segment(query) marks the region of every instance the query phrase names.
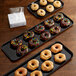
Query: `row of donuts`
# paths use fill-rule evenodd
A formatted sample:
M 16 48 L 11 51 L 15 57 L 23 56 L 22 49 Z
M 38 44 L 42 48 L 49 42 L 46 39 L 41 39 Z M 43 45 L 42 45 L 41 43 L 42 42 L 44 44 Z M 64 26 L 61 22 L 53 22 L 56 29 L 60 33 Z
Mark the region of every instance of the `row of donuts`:
M 61 1 L 58 1 L 58 0 L 55 1 L 54 0 L 41 0 L 39 1 L 39 4 L 35 3 L 34 2 L 31 4 L 31 8 L 33 11 L 37 11 L 37 13 L 39 16 L 45 16 L 47 10 L 48 12 L 53 12 L 55 8 L 60 8 L 62 6 Z M 41 5 L 41 6 L 46 6 L 46 11 L 44 9 L 41 8 L 39 9 L 39 5 Z M 49 3 L 53 3 L 53 5 L 52 4 L 49 4 L 47 5 L 47 2 L 49 2 Z M 54 8 L 54 7 L 56 7 Z M 47 6 L 46 5 L 47 5 Z
M 51 50 L 48 49 L 43 50 L 42 52 L 40 53 L 40 59 L 45 60 L 41 65 L 41 70 L 45 72 L 48 72 L 54 69 L 53 68 L 54 68 L 54 63 L 51 61 L 47 59 L 50 59 L 52 57 L 52 53 L 55 53 L 55 55 L 54 55 L 54 60 L 55 60 L 55 62 L 60 63 L 64 62 L 66 60 L 66 57 L 65 54 L 62 53 L 58 53 L 63 50 L 63 46 L 60 43 L 57 43 L 51 46 Z M 36 70 L 39 67 L 39 61 L 37 59 L 32 59 L 32 60 L 28 61 L 28 63 L 27 63 L 27 69 L 23 67 L 20 68 L 15 71 L 15 76 L 20 76 L 21 75 L 23 76 L 25 75 L 25 76 L 27 75 L 27 69 L 31 70 L 31 71 L 33 71 L 32 73 L 30 74 L 30 76 L 43 76 L 41 71 L 38 70 Z M 51 53 L 51 52 L 53 52 Z M 35 71 L 34 71 L 35 70 Z
M 34 48 L 34 47 L 37 47 L 39 45 L 40 41 L 37 38 L 35 38 L 35 35 L 34 32 L 38 34 L 40 34 L 40 40 L 45 41 L 51 38 L 51 34 L 55 35 L 54 34 L 58 34 L 59 32 L 61 32 L 61 27 L 68 27 L 70 25 L 70 20 L 68 18 L 64 18 L 64 15 L 62 13 L 58 13 L 53 17 L 53 19 L 51 19 L 44 21 L 44 25 L 38 25 L 35 27 L 34 32 L 33 31 L 27 31 L 24 33 L 23 38 L 25 41 L 28 41 L 30 48 Z M 13 48 L 17 49 L 16 53 L 17 53 L 17 55 L 21 56 L 24 55 L 25 53 L 28 53 L 28 46 L 22 44 L 22 40 L 19 39 L 18 38 L 13 40 L 11 40 L 11 44 Z M 55 22 L 60 23 L 60 26 L 55 25 Z M 46 28 L 50 29 L 50 32 L 47 31 L 45 31 Z M 60 26 L 62 26 L 60 27 Z

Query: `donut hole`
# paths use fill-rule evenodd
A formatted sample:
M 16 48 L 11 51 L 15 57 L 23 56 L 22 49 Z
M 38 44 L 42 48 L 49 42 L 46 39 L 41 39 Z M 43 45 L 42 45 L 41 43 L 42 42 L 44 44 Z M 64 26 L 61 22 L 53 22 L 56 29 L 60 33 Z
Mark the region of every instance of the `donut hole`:
M 20 71 L 19 74 L 22 74 L 22 71 Z
M 21 48 L 21 51 L 24 51 L 24 48 Z
M 47 53 L 44 54 L 47 55 Z
M 60 47 L 57 46 L 54 48 L 58 49 Z
M 37 40 L 33 40 L 33 43 L 37 42 L 35 41 Z
M 34 63 L 32 63 L 32 66 L 34 66 Z
M 38 74 L 35 74 L 35 76 L 38 76 Z
M 36 7 L 36 5 L 33 6 Z
M 47 36 L 49 35 L 45 33 L 46 38 Z
M 62 56 L 59 56 L 59 58 L 62 58 Z
M 52 6 L 49 6 L 49 8 L 52 8 Z
M 49 64 L 46 64 L 47 67 L 49 67 Z
M 55 26 L 55 30 L 58 30 L 57 26 L 56 28 Z
M 61 17 L 61 15 L 58 15 L 58 17 Z
M 56 3 L 59 4 L 58 0 Z
M 64 22 L 67 22 L 67 20 L 64 20 Z
M 30 32 L 27 34 L 30 35 Z
M 40 12 L 43 13 L 43 11 Z

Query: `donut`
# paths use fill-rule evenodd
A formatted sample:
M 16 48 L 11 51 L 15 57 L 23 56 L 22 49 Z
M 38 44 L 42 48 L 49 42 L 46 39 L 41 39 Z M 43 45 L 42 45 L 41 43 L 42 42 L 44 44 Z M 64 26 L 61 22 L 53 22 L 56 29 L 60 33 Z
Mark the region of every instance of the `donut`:
M 54 2 L 54 0 L 46 0 L 50 3 Z
M 48 32 L 47 31 L 43 32 L 40 36 L 40 39 L 43 41 L 45 41 L 51 38 L 51 34 Z
M 53 53 L 57 53 L 61 51 L 62 51 L 63 47 L 61 44 L 57 43 L 51 46 L 51 50 Z
M 39 34 L 45 31 L 45 27 L 42 25 L 38 25 L 35 27 L 35 31 L 38 35 Z
M 23 56 L 23 55 L 28 53 L 28 46 L 24 45 L 22 45 L 18 47 L 16 52 L 17 56 Z
M 61 21 L 64 17 L 65 16 L 61 13 L 58 13 L 52 18 L 57 22 Z
M 37 15 L 41 16 L 45 16 L 46 13 L 44 9 L 40 9 L 37 11 Z
M 15 76 L 26 76 L 27 74 L 27 69 L 23 67 L 20 68 L 15 71 Z
M 54 3 L 53 4 L 55 8 L 58 8 L 62 6 L 61 2 L 59 1 L 54 1 Z
M 23 38 L 26 42 L 27 41 L 34 37 L 34 32 L 30 31 L 26 31 L 23 36 Z
M 40 42 L 39 41 L 37 38 L 31 38 L 33 39 L 29 40 L 29 45 L 31 48 L 38 47 Z
M 43 6 L 47 5 L 47 0 L 40 0 L 40 5 Z
M 20 47 L 22 44 L 22 40 L 21 40 L 17 38 L 12 40 L 11 41 L 10 43 L 12 47 L 17 49 L 19 45 Z
M 53 34 L 57 34 L 61 32 L 61 27 L 59 26 L 52 26 L 54 27 L 50 28 L 50 33 Z
M 66 58 L 65 54 L 59 53 L 54 56 L 55 62 L 60 63 L 64 62 L 66 59 Z
M 34 70 L 38 68 L 39 66 L 39 61 L 37 59 L 33 59 L 31 60 L 27 63 L 27 67 L 28 69 L 33 71 Z
M 65 18 L 61 20 L 61 27 L 68 27 L 70 24 L 70 20 L 67 18 Z
M 54 10 L 54 6 L 50 4 L 46 6 L 46 10 L 49 12 L 53 12 Z
M 52 70 L 54 67 L 54 65 L 52 61 L 46 60 L 48 61 L 46 61 L 41 64 L 41 68 L 43 71 L 47 71 L 47 72 Z
M 34 71 L 29 75 L 32 76 L 43 76 L 41 71 L 36 70 Z
M 53 19 L 49 19 L 49 20 L 44 21 L 44 26 L 47 28 L 52 28 L 50 27 L 54 26 L 54 24 L 55 24 Z
M 38 10 L 39 9 L 39 5 L 36 3 L 32 3 L 31 5 L 31 9 L 34 11 Z
M 40 58 L 44 60 L 47 60 L 51 58 L 52 56 L 51 51 L 47 49 L 43 51 L 40 53 Z

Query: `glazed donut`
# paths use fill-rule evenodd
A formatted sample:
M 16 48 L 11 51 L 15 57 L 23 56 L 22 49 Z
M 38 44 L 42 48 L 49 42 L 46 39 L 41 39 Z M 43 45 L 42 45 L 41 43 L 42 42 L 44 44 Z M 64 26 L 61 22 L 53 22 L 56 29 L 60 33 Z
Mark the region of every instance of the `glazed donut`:
M 50 28 L 50 33 L 53 34 L 57 34 L 61 32 L 61 27 L 59 26 L 52 26 L 54 27 Z
M 23 36 L 23 38 L 26 42 L 27 41 L 34 37 L 34 32 L 30 31 L 26 31 Z
M 39 34 L 45 31 L 45 27 L 42 25 L 38 25 L 35 27 L 35 31 L 38 35 Z
M 46 6 L 46 10 L 49 12 L 53 12 L 54 10 L 54 6 L 50 4 Z
M 64 17 L 65 16 L 61 13 L 58 13 L 52 18 L 57 22 L 61 21 Z
M 29 40 L 29 46 L 32 48 L 37 47 L 39 44 L 40 43 L 38 39 L 36 38 L 31 38 L 33 39 Z
M 54 4 L 55 9 L 56 8 L 62 7 L 60 6 L 62 5 L 60 1 L 54 1 L 53 6 Z
M 46 13 L 44 9 L 40 9 L 37 11 L 37 15 L 41 16 L 45 16 Z
M 38 68 L 39 66 L 39 61 L 37 59 L 34 59 L 30 60 L 27 64 L 27 68 L 30 70 L 34 70 Z
M 66 58 L 65 54 L 59 53 L 54 56 L 55 62 L 61 63 L 65 61 L 66 59 Z
M 68 27 L 70 24 L 70 20 L 67 18 L 65 18 L 61 20 L 61 27 Z
M 40 36 L 40 39 L 43 41 L 45 41 L 51 38 L 51 34 L 48 32 L 47 31 L 43 32 Z
M 41 68 L 43 71 L 47 71 L 47 72 L 52 70 L 54 67 L 54 65 L 52 61 L 46 60 L 48 61 L 46 61 L 42 63 Z
M 44 60 L 46 60 L 50 59 L 52 55 L 50 50 L 47 49 L 43 51 L 40 53 L 40 58 Z
M 10 41 L 12 42 L 10 43 L 12 47 L 17 49 L 19 45 L 20 47 L 22 44 L 22 40 L 21 40 L 17 38 Z
M 45 21 L 44 20 L 44 24 L 46 28 L 52 28 L 50 27 L 54 26 L 55 22 L 54 24 L 54 20 L 50 19 Z
M 44 6 L 47 5 L 47 0 L 40 0 L 40 5 Z
M 62 51 L 63 47 L 61 44 L 57 43 L 51 46 L 51 50 L 53 53 L 57 53 L 61 51 Z
M 41 71 L 36 70 L 34 71 L 29 75 L 32 76 L 43 76 Z
M 53 0 L 46 0 L 51 3 L 55 1 Z
M 18 47 L 16 52 L 17 56 L 23 56 L 23 55 L 28 53 L 28 46 L 24 45 Z
M 39 5 L 36 3 L 32 3 L 31 5 L 31 9 L 34 11 L 38 10 L 39 9 Z
M 27 74 L 27 69 L 23 67 L 20 68 L 15 71 L 15 76 L 26 76 Z

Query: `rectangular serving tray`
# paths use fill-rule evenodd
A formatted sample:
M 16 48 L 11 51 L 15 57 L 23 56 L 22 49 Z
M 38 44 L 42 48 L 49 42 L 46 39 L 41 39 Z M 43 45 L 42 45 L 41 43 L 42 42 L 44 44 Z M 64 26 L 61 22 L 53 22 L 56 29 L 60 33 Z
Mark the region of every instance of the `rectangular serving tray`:
M 54 5 L 52 4 L 54 3 L 50 3 L 48 2 L 46 6 L 41 6 L 40 7 L 39 1 L 41 0 L 37 0 L 37 1 L 30 3 L 27 7 L 28 11 L 33 15 L 38 18 L 43 18 L 59 10 L 62 8 L 63 8 L 64 4 L 64 2 L 63 2 L 60 0 L 59 0 L 62 4 L 63 5 L 59 8 L 55 8 L 53 12 L 50 13 L 46 11 L 46 7 L 48 4 Z M 31 6 L 32 3 L 36 3 L 39 4 L 39 8 L 41 9 L 41 8 L 45 10 L 46 12 L 46 15 L 44 16 L 39 16 L 37 15 L 37 11 L 32 11 Z
M 4 44 L 3 44 L 1 48 L 2 50 L 7 56 L 11 61 L 16 61 L 26 55 L 26 54 L 20 57 L 19 58 L 16 54 L 16 50 L 12 49 L 10 46 L 10 41 L 12 40 L 11 38 L 11 40 Z M 63 13 L 64 17 L 68 18 L 69 19 L 71 23 L 68 27 L 64 28 L 61 28 L 61 32 L 55 35 L 51 35 L 51 38 L 49 40 L 43 41 L 40 40 L 40 35 L 39 35 L 35 33 L 35 37 L 39 39 L 40 41 L 40 45 L 38 47 L 32 48 L 28 48 L 28 51 L 29 49 L 28 55 L 29 53 L 30 52 L 37 48 L 46 42 L 52 39 L 57 36 L 61 33 L 68 29 L 69 28 L 73 25 L 73 21 Z M 14 38 L 13 39 L 18 38 L 22 40 L 24 42 L 22 43 L 28 46 L 28 42 L 25 42 L 23 38 L 23 34 L 25 33 L 22 33 L 22 34 Z M 37 26 L 35 26 L 28 30 L 29 31 L 31 30 L 34 31 L 34 28 Z M 60 26 L 60 23 L 55 23 L 55 25 Z M 40 23 L 41 24 L 43 25 L 44 21 Z M 49 30 L 47 29 L 44 30 L 49 32 Z M 53 17 L 53 16 L 49 18 L 50 19 L 54 18 Z M 61 11 L 61 13 L 62 13 L 62 12 Z M 39 24 L 38 24 L 38 25 L 39 25 Z
M 65 45 L 58 41 L 52 44 L 46 48 L 42 50 L 38 53 L 23 63 L 17 67 L 6 74 L 3 76 L 14 76 L 14 74 L 15 70 L 16 70 L 21 67 L 25 67 L 26 69 L 27 65 L 27 62 L 31 60 L 32 59 L 37 59 L 39 62 L 39 68 L 35 70 L 39 70 L 42 71 L 43 75 L 44 76 L 49 76 L 50 75 L 61 67 L 72 59 L 73 55 L 73 54 Z M 61 62 L 60 64 L 55 62 L 54 59 L 54 55 L 56 55 L 52 53 L 52 58 L 50 59 L 48 59 L 54 63 L 54 69 L 51 71 L 47 72 L 43 72 L 41 69 L 41 65 L 44 61 L 40 59 L 40 54 L 43 50 L 48 49 L 50 50 L 52 45 L 56 43 L 59 43 L 63 45 L 63 50 L 59 53 L 62 53 L 66 55 L 66 62 L 65 60 L 62 64 Z M 33 71 L 28 70 L 28 72 L 27 76 L 30 76 L 30 73 Z

